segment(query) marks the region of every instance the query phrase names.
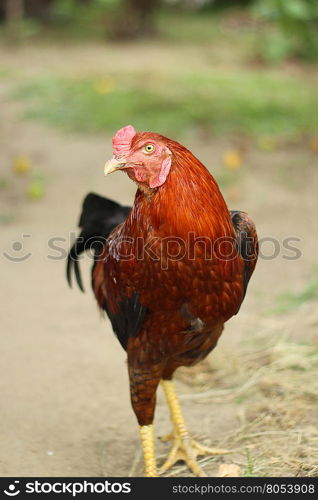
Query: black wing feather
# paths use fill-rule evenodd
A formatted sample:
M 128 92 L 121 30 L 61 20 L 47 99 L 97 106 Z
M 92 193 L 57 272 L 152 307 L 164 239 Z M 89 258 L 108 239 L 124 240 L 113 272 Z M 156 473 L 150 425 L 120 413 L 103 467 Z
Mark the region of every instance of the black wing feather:
M 244 278 L 243 276 L 244 295 L 245 295 L 249 281 L 256 265 L 258 254 L 258 242 L 255 224 L 249 216 L 245 212 L 233 210 L 230 213 L 232 221 L 236 234 L 237 247 L 240 255 L 244 261 Z
M 119 311 L 115 314 L 110 311 L 106 305 L 105 310 L 110 320 L 114 331 L 120 343 L 125 350 L 127 349 L 128 339 L 137 335 L 143 323 L 147 310 L 147 308 L 140 303 L 138 294 L 134 293 L 131 297 L 127 297 L 119 303 Z

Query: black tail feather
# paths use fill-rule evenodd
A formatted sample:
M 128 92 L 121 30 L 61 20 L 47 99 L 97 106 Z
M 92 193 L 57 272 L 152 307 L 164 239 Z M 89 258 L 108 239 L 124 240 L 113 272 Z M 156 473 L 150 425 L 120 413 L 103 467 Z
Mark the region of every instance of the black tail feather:
M 84 200 L 82 211 L 79 222 L 79 226 L 82 230 L 69 252 L 67 260 L 66 275 L 69 286 L 72 287 L 72 275 L 74 271 L 75 278 L 80 290 L 84 292 L 84 289 L 79 266 L 79 256 L 86 250 L 94 250 L 94 262 L 92 272 L 96 260 L 103 248 L 105 242 L 112 230 L 126 219 L 131 209 L 131 207 L 123 206 L 113 201 L 90 192 Z
M 82 252 L 78 252 L 77 247 L 78 249 L 76 242 L 75 243 L 72 247 L 68 255 L 67 262 L 67 268 L 66 270 L 67 280 L 70 288 L 72 288 L 72 275 L 73 269 L 75 275 L 76 281 L 81 291 L 84 292 L 83 282 L 82 281 L 80 269 L 78 259 L 78 255 Z

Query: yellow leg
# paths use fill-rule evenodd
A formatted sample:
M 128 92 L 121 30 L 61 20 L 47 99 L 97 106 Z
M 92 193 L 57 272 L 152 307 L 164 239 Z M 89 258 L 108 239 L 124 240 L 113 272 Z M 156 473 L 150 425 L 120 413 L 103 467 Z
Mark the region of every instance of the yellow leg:
M 145 477 L 158 477 L 154 448 L 154 436 L 153 425 L 146 425 L 144 426 L 140 426 L 140 434 L 144 457 L 145 471 Z
M 184 420 L 179 402 L 173 382 L 171 381 L 162 380 L 161 384 L 165 393 L 171 416 L 174 428 L 173 437 L 173 445 L 166 461 L 160 470 L 160 473 L 163 473 L 173 466 L 178 460 L 184 460 L 192 472 L 199 477 L 204 477 L 205 474 L 199 465 L 196 460 L 199 455 L 215 455 L 228 453 L 228 450 L 209 448 L 201 445 L 192 439 L 189 433 Z

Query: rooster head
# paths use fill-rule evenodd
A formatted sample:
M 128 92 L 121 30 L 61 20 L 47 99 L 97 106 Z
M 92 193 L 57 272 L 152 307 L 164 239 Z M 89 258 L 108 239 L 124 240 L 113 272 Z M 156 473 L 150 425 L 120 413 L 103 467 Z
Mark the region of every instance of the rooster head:
M 134 180 L 138 184 L 153 189 L 160 187 L 165 183 L 170 171 L 172 160 L 172 152 L 167 146 L 167 139 L 158 134 L 147 132 L 137 133 L 131 125 L 122 128 L 117 132 L 112 141 L 113 143 L 114 157 L 105 163 L 104 171 L 105 175 L 118 170 L 122 170 L 126 171 L 130 178 Z

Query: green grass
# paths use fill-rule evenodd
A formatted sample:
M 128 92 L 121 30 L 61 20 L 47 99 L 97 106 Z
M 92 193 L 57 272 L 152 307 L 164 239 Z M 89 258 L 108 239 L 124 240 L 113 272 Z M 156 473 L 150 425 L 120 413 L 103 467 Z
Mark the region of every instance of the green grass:
M 318 132 L 318 95 L 314 84 L 294 77 L 284 76 L 278 73 L 243 70 L 226 73 L 219 70 L 209 74 L 195 74 L 188 72 L 175 75 L 150 74 L 141 72 L 135 74 L 103 75 L 78 79 L 70 79 L 54 76 L 39 78 L 18 85 L 12 97 L 26 101 L 25 117 L 42 120 L 58 127 L 85 132 L 108 131 L 112 133 L 121 126 L 131 123 L 139 130 L 151 130 L 174 136 L 179 136 L 204 129 L 215 134 L 245 133 L 250 135 L 267 134 L 283 136 Z M 106 86 L 103 91 L 104 81 Z
M 0 81 L 3 80 L 7 80 L 11 78 L 14 78 L 14 70 L 10 69 L 12 68 L 0 67 Z
M 214 13 L 186 11 L 162 10 L 157 17 L 157 25 L 160 36 L 170 42 L 185 43 L 211 43 L 224 37 L 219 27 L 219 24 L 221 17 Z
M 245 474 L 244 472 L 243 477 L 255 477 L 254 466 L 253 460 L 251 456 L 250 452 L 247 448 L 246 452 L 247 458 L 247 464 Z
M 230 187 L 233 186 L 239 186 L 242 180 L 243 179 L 241 170 L 228 171 L 224 169 L 224 166 L 222 169 L 215 171 L 213 175 L 216 178 L 217 182 L 221 189 L 225 189 Z
M 286 292 L 280 295 L 277 299 L 277 304 L 273 312 L 277 314 L 281 314 L 288 313 L 293 310 L 298 308 L 304 304 L 313 300 L 318 300 L 318 277 L 314 276 L 310 280 L 306 286 L 302 291 L 297 293 L 291 292 Z
M 10 182 L 8 178 L 4 176 L 1 175 L 0 178 L 0 189 L 2 189 L 7 188 L 10 184 Z

